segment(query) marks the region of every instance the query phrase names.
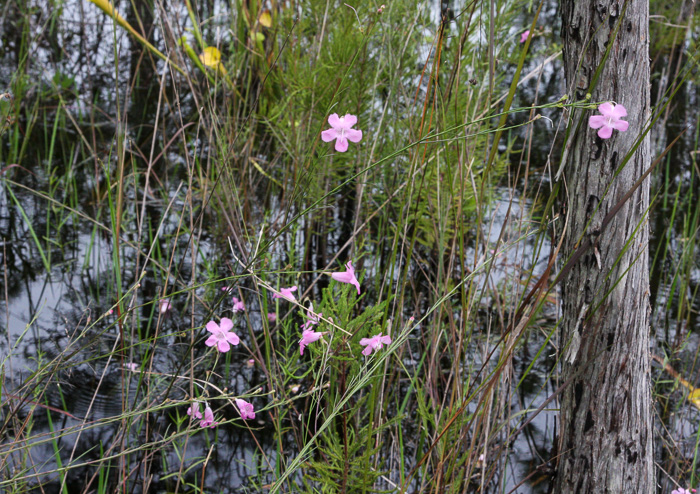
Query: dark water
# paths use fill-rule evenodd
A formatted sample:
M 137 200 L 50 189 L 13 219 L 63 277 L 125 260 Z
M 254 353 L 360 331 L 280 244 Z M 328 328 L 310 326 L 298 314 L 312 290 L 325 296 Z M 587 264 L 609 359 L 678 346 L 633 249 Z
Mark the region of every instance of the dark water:
M 114 240 L 109 230 L 107 170 L 114 181 L 117 145 L 124 145 L 135 166 L 145 167 L 150 149 L 161 75 L 141 59 L 142 51 L 122 29 L 114 29 L 101 12 L 88 2 L 68 1 L 57 18 L 44 11 L 25 12 L 12 5 L 2 13 L 3 37 L 0 92 L 13 87 L 21 66 L 32 83 L 22 97 L 21 128 L 30 136 L 20 167 L 8 169 L 0 198 L 0 237 L 2 241 L 3 299 L 0 303 L 0 349 L 4 374 L 0 459 L 3 475 L 26 467 L 29 487 L 57 493 L 62 479 L 55 471 L 58 448 L 63 465 L 85 463 L 109 456 L 112 447 L 123 450 L 152 442 L 156 461 L 145 462 L 142 450 L 123 459 L 137 490 L 148 484 L 153 492 L 173 491 L 180 464 L 197 465 L 182 476 L 197 483 L 206 471 L 205 490 L 215 492 L 259 492 L 275 478 L 271 473 L 280 463 L 276 433 L 261 413 L 254 423 L 255 432 L 230 424 L 190 436 L 170 437 L 176 419 L 184 415 L 184 407 L 167 407 L 167 400 L 183 400 L 191 391 L 158 375 L 183 373 L 183 360 L 203 355 L 181 331 L 201 324 L 221 305 L 223 281 L 200 286 L 201 281 L 229 277 L 233 262 L 226 254 L 228 247 L 217 228 L 202 228 L 197 236 L 181 235 L 181 217 L 191 202 L 187 185 L 188 166 L 197 158 L 206 163 L 210 156 L 207 138 L 191 139 L 189 149 L 157 141 L 154 154 L 164 153 L 154 167 L 149 186 L 128 187 L 127 197 L 138 199 L 147 194 L 142 239 L 128 233 L 120 244 L 121 285 L 114 272 Z M 700 273 L 696 245 L 687 285 L 681 286 L 672 273 L 688 240 L 678 219 L 671 223 L 676 188 L 682 198 L 698 194 L 696 133 L 688 132 L 655 177 L 653 190 L 661 191 L 650 220 L 652 258 L 661 252 L 652 272 L 653 332 L 657 339 L 654 353 L 664 353 L 690 335 L 682 357 L 690 359 L 697 348 Z M 556 422 L 555 401 L 488 461 L 498 465 L 496 477 L 485 477 L 488 492 L 547 492 Z M 107 314 L 124 293 L 133 331 L 143 335 L 159 335 L 146 395 L 138 373 L 124 372 L 123 362 L 140 362 L 145 349 L 127 349 L 123 358 L 112 354 L 122 339 L 116 313 Z M 555 365 L 555 355 L 541 355 L 522 384 L 509 396 L 512 431 L 524 422 L 518 411 L 538 409 L 553 391 L 550 375 Z M 507 231 L 511 241 L 524 233 L 517 220 L 535 215 L 541 204 L 519 198 L 522 181 L 495 191 L 490 213 L 494 223 L 488 240 L 495 244 L 511 207 Z M 500 257 L 491 274 L 493 284 L 503 283 L 521 269 L 542 273 L 550 251 L 547 243 L 536 248 L 535 236 L 522 240 Z M 655 129 L 653 140 L 658 152 L 685 126 L 698 124 L 698 86 L 686 83 L 675 100 L 667 119 Z M 552 60 L 518 90 L 516 106 L 555 101 L 565 92 L 560 59 Z M 554 123 L 539 122 L 531 150 L 531 186 L 539 184 L 549 158 L 556 159 L 563 128 L 556 129 L 560 114 L 544 112 Z M 520 380 L 557 321 L 557 308 L 552 303 L 514 357 L 513 380 Z M 219 385 L 240 394 L 261 387 L 261 395 L 270 392 L 260 366 L 227 365 Z M 543 34 L 535 38 L 524 74 L 536 69 L 545 60 L 550 44 L 558 41 L 558 18 L 554 1 L 542 13 Z M 661 414 L 679 441 L 678 453 L 692 459 L 698 411 L 686 406 L 674 418 Z M 76 432 L 83 423 L 122 415 L 123 408 L 166 405 L 131 426 L 120 421 Z M 266 309 L 248 296 L 246 318 L 236 319 L 238 333 L 251 346 L 250 333 L 260 333 Z M 211 1 L 200 6 L 202 18 L 212 18 L 203 31 L 210 40 L 225 35 L 224 5 Z M 167 277 L 151 266 L 140 276 L 152 243 L 180 255 Z M 95 489 L 101 481 L 94 466 L 86 465 L 68 470 L 68 492 L 82 492 L 89 481 Z M 165 50 L 162 33 L 147 8 L 137 12 L 153 44 Z M 12 164 L 7 159 L 23 139 L 7 131 L 0 139 L 0 169 Z M 305 245 L 294 233 L 285 233 L 270 252 L 282 265 L 285 246 Z M 44 35 L 32 37 L 30 62 L 23 66 L 22 25 Z M 156 303 L 167 285 L 175 311 L 159 317 Z M 282 215 L 275 198 L 249 214 L 262 224 L 265 212 Z M 183 90 L 177 106 L 188 118 L 197 113 L 195 103 Z M 81 215 L 54 206 L 35 190 L 72 205 Z M 51 379 L 33 380 L 32 371 L 46 365 L 55 370 Z M 238 347 L 227 355 L 228 362 L 246 361 L 250 354 Z M 113 119 L 118 110 L 129 120 L 126 135 Z M 675 58 L 672 52 L 658 54 L 655 71 Z M 129 22 L 136 24 L 136 13 L 125 2 L 120 8 Z M 26 436 L 32 447 L 10 449 L 9 443 Z M 142 203 L 130 200 L 131 230 Z M 213 221 L 197 204 L 194 215 L 206 225 Z M 31 435 L 19 425 L 33 409 Z M 282 437 L 289 446 L 286 464 L 294 457 L 294 437 Z M 115 79 L 113 37 L 117 41 L 120 68 Z M 193 295 L 213 302 L 189 310 Z M 163 121 L 174 128 L 179 114 L 173 108 Z M 484 358 L 484 347 L 471 347 L 476 365 Z M 343 245 L 336 233 L 328 235 L 327 246 Z M 74 427 L 74 431 L 55 438 L 49 431 Z M 323 255 L 309 269 L 321 269 L 330 259 Z M 33 104 L 41 105 L 38 122 L 30 119 Z M 161 402 L 144 404 L 143 396 L 159 396 Z M 390 475 L 383 488 L 399 482 L 397 475 Z M 58 137 L 53 148 L 47 138 L 55 131 Z M 166 95 L 175 93 L 166 77 Z M 659 461 L 667 461 L 667 453 L 660 448 Z M 678 319 L 683 296 L 687 305 Z M 21 403 L 16 396 L 34 396 Z

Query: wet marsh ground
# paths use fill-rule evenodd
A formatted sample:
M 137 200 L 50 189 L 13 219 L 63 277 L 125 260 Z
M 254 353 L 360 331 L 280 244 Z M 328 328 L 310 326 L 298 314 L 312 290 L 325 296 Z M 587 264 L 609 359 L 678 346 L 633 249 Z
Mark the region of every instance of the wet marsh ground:
M 10 0 L 0 13 L 0 233 L 2 265 L 0 315 L 0 492 L 547 492 L 556 461 L 559 299 L 556 289 L 542 297 L 536 318 L 511 331 L 522 297 L 543 274 L 561 232 L 560 206 L 552 197 L 569 105 L 586 106 L 592 102 L 564 100 L 557 4 L 496 1 L 494 23 L 487 4 L 471 2 L 442 5 L 401 0 L 385 5 L 320 2 L 118 2 L 122 19 L 168 59 L 163 60 L 91 1 L 29 2 Z M 660 116 L 651 134 L 657 156 L 686 126 L 690 128 L 653 175 L 651 233 L 654 381 L 659 492 L 697 484 L 700 305 L 697 61 L 698 17 L 689 1 L 674 6 L 652 2 L 652 98 Z M 341 153 L 320 138 L 332 113 L 356 115 L 363 138 Z M 225 353 L 207 345 L 207 323 L 228 318 L 241 342 Z M 300 351 L 301 325 L 318 315 L 321 338 Z M 206 428 L 186 410 L 207 404 L 219 424 Z M 390 334 L 392 343 L 363 356 L 362 338 Z M 351 261 L 361 290 L 329 276 Z M 238 399 L 254 404 L 255 418 L 243 420 Z M 294 301 L 272 295 L 297 285 Z M 521 33 L 535 24 L 528 43 L 520 43 Z

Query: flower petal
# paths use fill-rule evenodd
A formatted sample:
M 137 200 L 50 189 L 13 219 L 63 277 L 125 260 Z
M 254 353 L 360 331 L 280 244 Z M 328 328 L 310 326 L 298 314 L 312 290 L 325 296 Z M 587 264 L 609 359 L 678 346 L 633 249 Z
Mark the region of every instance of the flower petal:
M 329 142 L 337 138 L 338 136 L 337 131 L 333 128 L 323 131 L 321 135 L 324 142 Z
M 219 340 L 217 347 L 218 349 L 221 353 L 225 353 L 229 351 L 231 347 L 227 340 Z
M 235 346 L 239 344 L 240 340 L 240 339 L 237 334 L 236 334 L 232 332 L 227 332 L 225 335 L 226 340 L 231 344 Z
M 619 118 L 627 116 L 627 112 L 625 107 L 623 105 L 619 104 L 614 106 L 613 111 L 613 115 L 617 118 Z
M 346 114 L 344 117 L 343 126 L 347 129 L 348 129 L 354 126 L 357 122 L 357 117 L 354 115 L 350 114 Z
M 614 111 L 614 107 L 611 103 L 607 102 L 600 105 L 599 105 L 598 109 L 604 117 L 614 117 L 615 115 Z
M 363 355 L 368 356 L 371 354 L 372 350 L 372 346 L 369 345 L 365 347 L 365 348 L 362 352 Z
M 381 342 L 387 345 L 391 344 L 392 341 L 390 336 L 388 335 L 384 336 L 381 336 L 380 339 Z
M 211 335 L 205 342 L 205 345 L 210 347 L 214 346 L 217 342 L 218 341 L 215 335 Z
M 594 129 L 597 129 L 601 127 L 606 124 L 607 118 L 601 115 L 594 115 L 589 118 L 589 126 Z
M 349 141 L 357 143 L 361 140 L 363 135 L 361 130 L 352 129 L 348 129 L 347 131 L 346 129 L 346 136 Z
M 363 346 L 369 345 L 372 343 L 372 339 L 370 338 L 362 338 L 359 343 Z
M 334 128 L 341 126 L 340 119 L 337 113 L 333 113 L 335 114 L 331 114 L 328 118 L 328 123 Z
M 347 151 L 348 147 L 348 140 L 344 137 L 339 135 L 336 141 L 335 148 L 335 150 L 339 152 L 343 152 Z
M 629 125 L 627 121 L 619 120 L 617 121 L 612 123 L 612 127 L 622 132 L 624 132 L 628 129 L 628 125 Z
M 220 332 L 221 331 L 219 326 L 215 321 L 211 321 L 206 324 L 206 329 L 211 333 L 216 334 Z
M 601 128 L 598 132 L 598 136 L 603 139 L 607 139 L 611 137 L 613 128 L 611 127 L 613 126 L 608 126 L 606 125 Z
M 220 327 L 221 331 L 226 332 L 230 331 L 233 327 L 233 323 L 231 319 L 224 317 L 223 316 L 220 323 Z

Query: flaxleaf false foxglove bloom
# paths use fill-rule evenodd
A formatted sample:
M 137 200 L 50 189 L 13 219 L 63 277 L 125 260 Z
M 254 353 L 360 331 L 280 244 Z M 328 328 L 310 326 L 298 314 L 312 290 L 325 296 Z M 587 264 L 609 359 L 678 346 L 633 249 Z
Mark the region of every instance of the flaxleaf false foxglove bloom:
M 370 338 L 364 338 L 360 340 L 360 345 L 367 347 L 362 351 L 362 355 L 369 356 L 373 350 L 379 350 L 383 348 L 383 344 L 389 345 L 391 343 L 391 339 L 389 335 L 383 336 L 381 332 L 380 333 Z
M 307 329 L 303 331 L 302 337 L 299 341 L 300 350 L 300 354 L 303 355 L 304 348 L 309 344 L 314 342 L 320 339 L 326 332 L 316 332 L 310 329 Z
M 245 311 L 245 306 L 243 301 L 238 299 L 237 297 L 232 297 L 233 307 L 233 312 L 235 313 L 240 311 L 241 312 Z
M 624 106 L 620 104 L 617 105 L 607 102 L 600 105 L 598 109 L 602 115 L 594 115 L 589 118 L 589 126 L 594 129 L 600 129 L 597 134 L 602 139 L 607 139 L 611 137 L 613 129 L 623 132 L 628 129 L 628 122 L 620 119 L 628 115 Z
M 159 310 L 161 314 L 164 314 L 168 312 L 172 309 L 172 305 L 168 299 L 165 299 L 160 301 Z
M 353 285 L 356 287 L 358 295 L 360 294 L 360 285 L 355 275 L 356 274 L 350 260 L 346 265 L 346 272 L 337 272 L 331 273 L 331 277 L 335 280 L 344 283 L 348 283 Z
M 357 116 L 348 114 L 340 118 L 337 113 L 329 115 L 328 121 L 332 128 L 322 132 L 322 139 L 325 143 L 336 139 L 335 150 L 339 152 L 345 152 L 348 148 L 348 140 L 357 143 L 362 139 L 362 131 L 351 128 L 357 123 Z
M 531 31 L 527 30 L 521 34 L 520 42 L 521 44 L 526 42 L 530 34 L 530 32 Z
M 675 490 L 674 490 L 670 493 L 673 494 L 691 494 L 696 492 L 696 490 L 694 489 L 688 489 L 680 488 Z
M 292 292 L 297 291 L 297 286 L 293 286 L 289 288 L 280 288 L 279 293 L 274 292 L 272 296 L 273 299 L 278 298 L 283 298 L 290 301 L 296 301 L 296 299 Z
M 250 403 L 245 401 L 239 398 L 235 400 L 236 405 L 238 408 L 240 413 L 243 420 L 251 419 L 255 419 L 255 415 L 254 406 Z
M 215 345 L 220 352 L 224 353 L 230 351 L 230 345 L 238 345 L 240 340 L 238 336 L 230 330 L 233 328 L 233 322 L 228 318 L 223 317 L 221 321 L 220 325 L 213 321 L 207 323 L 206 328 L 212 335 L 206 340 L 205 344 L 210 347 Z
M 212 411 L 208 404 L 206 405 L 204 413 L 204 418 L 200 422 L 200 426 L 204 428 L 209 427 L 214 427 L 219 423 L 214 420 L 214 416 Z M 201 418 L 201 413 L 200 416 Z
M 202 414 L 200 411 L 200 406 L 199 402 L 195 401 L 187 410 L 187 415 L 192 416 L 193 416 L 197 419 L 202 419 Z
M 313 304 L 310 304 L 310 308 L 308 310 L 308 321 L 301 325 L 300 329 L 304 330 L 311 329 L 311 327 L 320 323 L 320 319 L 323 313 L 317 313 L 319 314 L 314 313 L 313 308 Z

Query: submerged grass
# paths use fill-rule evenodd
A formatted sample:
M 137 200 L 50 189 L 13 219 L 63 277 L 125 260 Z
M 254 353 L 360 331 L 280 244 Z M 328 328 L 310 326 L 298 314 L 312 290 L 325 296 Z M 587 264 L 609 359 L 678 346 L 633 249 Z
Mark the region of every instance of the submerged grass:
M 37 12 L 19 1 L 9 3 L 1 18 L 10 49 L 1 54 L 16 70 L 5 81 L 12 98 L 0 98 L 0 169 L 4 186 L 2 223 L 5 317 L 1 375 L 0 490 L 82 492 L 486 492 L 545 491 L 556 460 L 554 446 L 560 350 L 567 344 L 557 340 L 558 294 L 544 292 L 522 308 L 523 298 L 543 275 L 560 237 L 553 182 L 567 110 L 591 105 L 561 99 L 554 28 L 531 29 L 555 19 L 551 4 L 513 1 L 467 2 L 454 10 L 401 0 L 384 7 L 311 1 L 294 4 L 247 2 L 173 6 L 143 3 L 117 5 L 126 22 L 177 66 L 156 59 L 89 2 L 80 3 L 81 18 L 71 18 L 71 2 Z M 690 161 L 670 155 L 659 181 L 655 221 L 670 220 L 655 232 L 652 296 L 660 360 L 693 382 L 698 347 L 698 182 L 697 133 L 680 141 Z M 657 373 L 658 429 L 663 453 L 662 484 L 694 483 L 698 441 L 684 432 L 697 416 L 662 367 Z M 341 154 L 319 139 L 330 113 L 355 114 L 364 139 Z M 691 48 L 674 52 L 679 69 L 655 89 L 675 98 L 694 61 L 696 19 L 686 16 Z M 241 343 L 225 354 L 205 345 L 207 321 L 230 317 Z M 322 313 L 316 329 L 326 334 L 299 354 L 300 325 Z M 205 428 L 185 411 L 196 402 L 209 405 L 219 425 Z M 329 278 L 352 260 L 362 291 Z M 364 357 L 360 339 L 389 333 L 393 343 Z M 193 61 L 207 46 L 220 50 L 223 69 Z M 254 404 L 256 419 L 241 420 L 238 398 Z M 274 292 L 297 285 L 296 301 L 271 297 Z M 657 126 L 662 136 L 673 118 L 667 113 Z M 521 46 L 520 33 L 529 27 L 535 35 Z M 245 311 L 233 311 L 232 296 L 244 301 Z

